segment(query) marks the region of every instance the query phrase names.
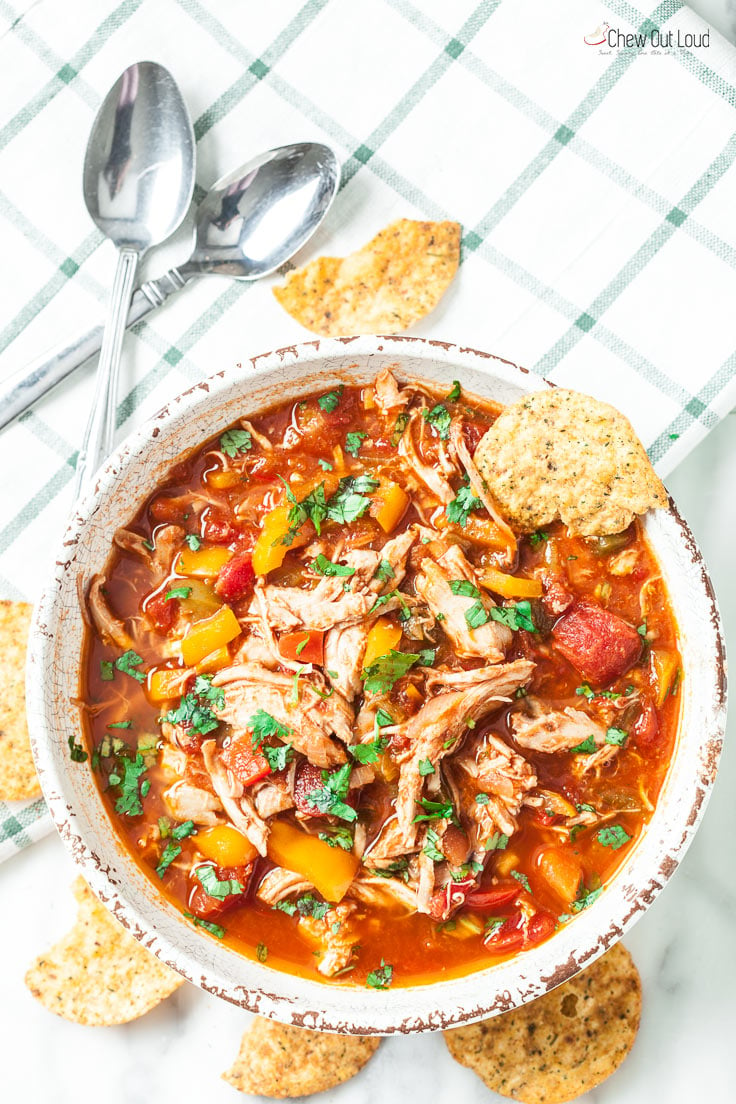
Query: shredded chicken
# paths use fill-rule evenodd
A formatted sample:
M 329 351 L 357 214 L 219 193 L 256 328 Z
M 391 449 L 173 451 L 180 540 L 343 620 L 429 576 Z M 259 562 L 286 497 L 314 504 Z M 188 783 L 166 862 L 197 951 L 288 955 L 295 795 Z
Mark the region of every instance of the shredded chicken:
M 257 431 L 249 420 L 241 418 L 240 423 L 241 427 L 249 433 L 254 441 L 265 451 L 270 451 L 274 448 L 272 442 L 264 435 Z
M 324 699 L 313 693 L 298 693 L 298 701 L 292 702 L 294 685 L 292 677 L 250 664 L 222 669 L 213 677 L 213 685 L 224 689 L 225 705 L 216 711 L 219 718 L 229 724 L 241 736 L 252 728 L 252 717 L 262 709 L 289 730 L 288 742 L 317 766 L 325 768 L 338 765 L 346 760 L 345 751 L 331 739 L 333 732 L 347 743 L 352 741 L 352 711 L 347 702 L 336 692 Z M 306 677 L 299 681 L 305 684 Z
M 324 667 L 333 688 L 348 701 L 352 701 L 362 688 L 362 679 L 363 659 L 366 647 L 368 630 L 366 626 L 358 624 L 343 627 L 337 626 L 327 632 L 324 643 Z
M 416 593 L 424 600 L 440 623 L 442 629 L 450 640 L 457 655 L 464 657 L 480 656 L 490 663 L 501 662 L 512 638 L 511 629 L 491 618 L 473 628 L 468 623 L 466 614 L 475 605 L 486 614 L 495 605 L 489 595 L 480 591 L 474 570 L 458 547 L 453 544 L 440 558 L 438 564 L 428 557 L 423 560 L 415 582 Z M 454 594 L 450 583 L 462 581 L 469 583 L 476 589 L 470 595 Z
M 462 754 L 454 760 L 453 767 L 460 770 L 473 781 L 472 798 L 463 804 L 464 809 L 474 823 L 475 838 L 473 844 L 474 852 L 485 854 L 485 845 L 496 831 L 510 837 L 517 828 L 516 819 L 525 797 L 537 784 L 537 778 L 532 765 L 499 737 L 488 733 L 478 753 L 472 757 Z M 489 800 L 483 804 L 474 799 L 478 793 L 486 794 Z
M 337 626 L 367 621 L 375 604 L 375 595 L 371 593 L 357 593 L 343 590 L 343 580 L 333 577 L 326 577 L 311 591 L 293 587 L 282 587 L 269 584 L 256 587 L 256 595 L 261 595 L 264 603 L 265 616 L 271 628 L 278 631 L 292 631 L 298 629 L 325 631 Z M 400 604 L 398 598 L 393 598 L 380 607 L 380 614 L 396 608 Z
M 384 368 L 379 371 L 374 382 L 376 404 L 384 415 L 396 412 L 411 400 L 411 392 L 407 390 L 401 391 L 395 378 L 388 368 Z
M 359 940 L 353 923 L 358 918 L 359 906 L 351 901 L 344 901 L 328 911 L 322 918 L 303 916 L 299 918 L 299 931 L 318 948 L 317 968 L 324 976 L 333 977 L 350 966 L 355 956 L 355 948 Z
M 428 691 L 433 691 L 443 688 L 458 690 L 466 689 L 479 683 L 491 684 L 494 693 L 503 698 L 513 693 L 528 681 L 534 670 L 534 663 L 528 660 L 520 659 L 512 662 L 482 667 L 466 671 L 464 670 L 453 671 L 442 669 L 428 671 L 425 682 Z
M 267 821 L 270 817 L 294 807 L 294 800 L 288 788 L 271 781 L 263 781 L 252 787 L 254 804 L 256 811 L 261 818 Z
M 411 416 L 408 424 L 399 442 L 398 449 L 399 454 L 406 462 L 420 481 L 446 506 L 455 499 L 455 493 L 447 480 L 437 468 L 422 461 L 417 450 L 414 439 L 414 427 L 421 416 L 418 412 L 414 412 Z
M 222 812 L 222 804 L 216 796 L 208 791 L 197 787 L 186 781 L 182 780 L 176 782 L 164 792 L 163 797 L 172 816 L 179 821 L 186 821 L 190 820 L 199 825 L 212 826 L 222 821 L 222 817 L 217 814 Z
M 416 911 L 416 891 L 405 882 L 395 877 L 384 877 L 367 872 L 361 871 L 352 883 L 348 892 L 350 897 L 356 898 L 366 904 L 383 907 L 393 904 L 397 904 L 401 906 L 402 911 L 411 912 Z M 367 869 L 370 871 L 370 863 Z
M 133 644 L 132 639 L 128 632 L 124 623 L 113 615 L 108 606 L 104 596 L 105 576 L 96 573 L 91 579 L 88 592 L 87 603 L 90 615 L 97 631 L 104 643 L 113 644 L 124 650 L 132 649 Z
M 265 903 L 273 907 L 281 901 L 293 896 L 297 896 L 314 890 L 313 885 L 299 874 L 284 869 L 280 867 L 275 867 L 266 873 L 257 888 L 256 896 Z
M 219 750 L 214 740 L 205 740 L 202 745 L 202 756 L 205 768 L 225 812 L 234 826 L 246 836 L 261 855 L 265 856 L 267 851 L 268 825 L 258 814 L 249 796 L 244 791 L 244 787 L 224 765 L 219 757 Z
M 582 744 L 591 737 L 598 748 L 604 745 L 606 737 L 606 728 L 581 710 L 567 707 L 562 711 L 548 710 L 536 699 L 527 698 L 525 705 L 528 711 L 513 714 L 510 719 L 513 734 L 518 744 L 531 750 L 547 753 L 553 753 L 570 750 Z
M 511 564 L 515 560 L 517 548 L 517 541 L 515 535 L 501 514 L 498 506 L 490 493 L 475 464 L 466 445 L 462 429 L 462 420 L 454 419 L 450 428 L 450 441 L 459 460 L 468 475 L 470 489 L 475 496 L 480 499 L 489 515 L 499 530 L 505 542 L 507 563 Z

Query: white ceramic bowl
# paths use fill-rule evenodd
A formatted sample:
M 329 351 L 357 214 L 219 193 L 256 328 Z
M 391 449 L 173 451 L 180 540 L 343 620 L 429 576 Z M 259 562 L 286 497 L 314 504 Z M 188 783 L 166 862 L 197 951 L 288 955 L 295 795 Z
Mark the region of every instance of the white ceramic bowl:
M 619 939 L 652 902 L 674 870 L 693 836 L 714 780 L 725 722 L 725 669 L 719 616 L 707 572 L 689 529 L 673 507 L 650 514 L 645 523 L 677 616 L 684 669 L 680 731 L 673 761 L 649 827 L 599 900 L 545 943 L 510 960 L 460 978 L 380 991 L 297 978 L 242 957 L 194 928 L 161 897 L 117 840 L 88 765 L 70 762 L 67 737 L 80 732 L 77 711 L 70 700 L 77 694 L 83 628 L 76 583 L 104 567 L 114 530 L 129 521 L 136 508 L 178 457 L 241 416 L 250 416 L 275 403 L 343 382 L 366 383 L 385 365 L 395 365 L 398 377 L 422 377 L 449 387 L 456 377 L 471 392 L 506 404 L 525 392 L 550 386 L 544 380 L 491 355 L 442 343 L 408 338 L 362 338 L 314 341 L 258 357 L 211 377 L 180 396 L 131 435 L 102 470 L 94 490 L 81 505 L 60 545 L 55 571 L 35 613 L 28 667 L 28 709 L 33 749 L 43 791 L 59 833 L 94 890 L 132 934 L 160 958 L 197 985 L 254 1012 L 294 1024 L 331 1031 L 361 1033 L 413 1032 L 443 1028 L 499 1013 L 537 997 L 575 974 Z

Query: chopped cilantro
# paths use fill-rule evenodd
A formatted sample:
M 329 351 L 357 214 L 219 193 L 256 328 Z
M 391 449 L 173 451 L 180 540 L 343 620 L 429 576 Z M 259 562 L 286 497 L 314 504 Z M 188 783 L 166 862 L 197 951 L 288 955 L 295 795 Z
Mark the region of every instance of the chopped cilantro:
M 263 942 L 258 942 L 256 949 L 256 954 L 257 960 L 261 963 L 266 963 L 268 956 L 268 950 L 267 946 Z
M 490 799 L 489 795 L 485 792 L 481 792 L 476 794 L 475 798 L 475 802 L 480 805 L 486 805 L 489 803 Z
M 449 436 L 451 417 L 449 412 L 446 407 L 442 403 L 438 403 L 428 412 L 425 408 L 422 412 L 423 419 L 436 430 L 441 440 L 447 440 Z
M 331 463 L 323 459 L 319 459 L 318 462 L 319 466 L 325 471 L 332 471 L 335 466 Z
M 191 551 L 197 551 L 201 546 L 202 542 L 200 537 L 195 534 L 187 534 L 184 539 L 186 543 Z
M 393 590 L 385 594 L 378 596 L 367 613 L 371 614 L 397 596 L 397 590 Z
M 382 727 L 386 727 L 394 723 L 393 717 L 386 711 L 380 708 L 376 712 L 374 719 L 374 727 L 377 732 Z
M 161 880 L 165 872 L 174 860 L 181 854 L 182 848 L 178 843 L 169 842 L 164 849 L 159 862 L 155 869 L 158 876 Z
M 295 650 L 296 657 L 300 657 L 302 652 L 310 640 L 311 636 L 310 632 L 306 632 L 302 640 L 298 644 Z
M 444 862 L 445 856 L 439 848 L 441 843 L 440 838 L 432 828 L 428 828 L 427 833 L 427 841 L 423 849 L 423 853 L 427 855 L 433 862 Z
M 320 552 L 310 566 L 319 574 L 332 577 L 349 577 L 355 574 L 355 569 L 348 566 L 335 563 L 331 561 Z
M 289 528 L 282 539 L 273 543 L 280 543 L 290 546 L 302 525 L 308 521 L 312 522 L 318 535 L 321 533 L 321 525 L 328 513 L 325 493 L 324 482 L 315 488 L 301 501 L 297 501 L 296 497 L 286 481 L 282 478 L 286 491 L 286 496 L 291 505 L 287 518 Z
M 589 735 L 584 741 L 570 749 L 573 754 L 592 754 L 598 750 L 598 746 L 593 735 Z
M 195 832 L 195 826 L 193 820 L 187 820 L 174 827 L 170 833 L 173 839 L 178 840 L 186 838 Z
M 647 631 L 647 620 L 645 617 L 642 624 L 637 627 L 637 633 L 644 639 L 646 639 Z
M 450 819 L 454 817 L 454 811 L 452 803 L 421 798 L 416 802 L 424 809 L 424 813 L 416 815 L 413 819 L 414 823 L 439 819 Z
M 252 449 L 252 437 L 249 431 L 242 429 L 233 429 L 225 432 L 220 439 L 220 446 L 222 451 L 230 458 L 235 458 L 239 453 L 243 453 Z
M 532 547 L 537 547 L 541 542 L 549 540 L 549 535 L 543 531 L 539 530 L 530 534 L 528 538 Z
M 606 744 L 621 746 L 625 743 L 628 733 L 621 729 L 616 727 L 609 727 L 606 734 L 605 740 Z
M 189 586 L 182 586 L 173 588 L 166 592 L 165 597 L 165 602 L 174 599 L 187 599 L 191 593 L 192 588 Z
M 283 741 L 292 734 L 292 729 L 280 723 L 271 714 L 260 708 L 248 721 L 246 727 L 252 730 L 252 735 L 251 739 L 253 748 L 258 749 L 265 739 L 272 736 L 276 736 Z
M 194 868 L 194 874 L 207 895 L 218 900 L 223 900 L 229 896 L 235 896 L 244 892 L 244 887 L 236 878 L 219 880 L 217 876 L 215 867 L 212 863 Z
M 393 966 L 385 963 L 383 957 L 379 968 L 368 973 L 366 980 L 366 987 L 383 990 L 389 988 L 393 977 Z
M 194 925 L 202 928 L 220 939 L 224 938 L 225 932 L 225 928 L 215 923 L 201 919 L 188 912 L 182 914 L 188 919 L 192 921 Z
M 470 629 L 480 627 L 488 622 L 489 618 L 489 614 L 480 599 L 471 604 L 465 612 L 465 619 Z
M 422 653 L 404 653 L 391 649 L 387 654 L 377 657 L 375 661 L 363 670 L 364 688 L 366 693 L 373 694 L 385 693 L 416 664 L 421 664 Z
M 294 902 L 286 900 L 277 903 L 274 908 L 284 912 L 288 915 L 293 916 L 298 913 L 301 916 L 310 916 L 316 919 L 323 919 L 332 907 L 326 901 L 321 901 L 312 894 L 305 894 L 300 897 Z
M 158 818 L 158 826 L 160 838 L 165 839 L 171 837 L 171 822 L 169 816 L 162 816 Z
M 205 735 L 217 728 L 219 723 L 217 718 L 207 705 L 201 703 L 197 696 L 193 693 L 188 693 L 182 697 L 178 709 L 168 711 L 162 718 L 162 721 L 175 725 L 181 725 L 186 728 L 190 728 L 194 733 Z
M 592 689 L 588 683 L 583 683 L 582 685 L 577 687 L 575 691 L 576 695 L 585 697 L 587 701 L 593 699 L 595 695 Z
M 458 402 L 461 396 L 461 386 L 459 380 L 454 380 L 453 385 L 447 396 L 447 402 Z
M 359 743 L 348 747 L 348 750 L 355 760 L 361 764 L 378 763 L 379 754 L 383 752 L 387 745 L 387 741 L 380 737 L 371 741 Z
M 510 871 L 512 877 L 514 877 L 523 887 L 527 892 L 531 894 L 531 889 L 527 875 L 517 870 Z
M 483 503 L 472 493 L 468 480 L 458 490 L 456 498 L 446 506 L 446 515 L 449 521 L 457 524 L 462 527 L 466 526 L 470 512 L 481 507 Z
M 123 770 L 123 776 L 118 783 L 112 783 L 112 777 L 119 778 L 117 774 L 108 776 L 111 784 L 119 784 L 121 789 L 120 795 L 116 801 L 115 808 L 116 812 L 122 815 L 135 816 L 139 815 L 143 812 L 139 789 L 139 782 L 146 769 L 143 757 L 139 752 L 134 759 L 124 758 L 120 760 Z
M 534 633 L 538 632 L 532 620 L 531 606 L 529 600 L 523 600 L 508 606 L 498 607 L 493 607 L 490 611 L 491 618 L 505 625 L 515 631 L 521 629 Z
M 307 804 L 312 806 L 325 815 L 333 815 L 349 822 L 355 821 L 357 817 L 357 811 L 345 802 L 349 789 L 351 770 L 351 764 L 347 763 L 333 772 L 322 770 L 322 787 L 306 795 L 305 799 Z
M 484 848 L 486 851 L 497 850 L 505 850 L 508 845 L 509 837 L 497 831 L 485 842 Z
M 577 812 L 590 812 L 595 813 L 595 809 L 592 805 L 585 803 L 576 804 Z
M 396 419 L 390 440 L 390 444 L 394 447 L 397 447 L 400 441 L 406 427 L 410 419 L 410 415 L 406 412 L 401 412 Z
M 130 648 L 114 661 L 117 669 L 133 678 L 140 683 L 145 682 L 145 674 L 135 669 L 143 662 L 142 657 Z
M 450 587 L 453 594 L 476 599 L 480 598 L 480 592 L 476 586 L 470 581 L 464 579 L 450 580 Z
M 276 747 L 264 746 L 261 749 L 267 760 L 270 767 L 273 772 L 284 770 L 288 764 L 293 758 L 294 753 L 291 744 L 287 743 Z
M 100 660 L 100 677 L 102 681 L 112 681 L 114 677 L 114 666 L 112 661 Z
M 369 434 L 362 432 L 349 432 L 346 436 L 345 448 L 348 453 L 354 457 L 357 457 L 359 451 L 363 441 Z
M 342 477 L 338 485 L 338 490 L 331 498 L 327 506 L 327 517 L 339 524 L 347 524 L 363 516 L 371 504 L 371 500 L 365 496 L 375 490 L 379 485 L 379 480 L 367 475 Z
M 319 838 L 325 842 L 331 847 L 338 847 L 348 852 L 352 850 L 354 842 L 352 833 L 348 827 L 339 826 L 333 829 L 329 832 L 319 832 Z
M 427 776 L 435 773 L 435 769 L 431 761 L 427 758 L 423 759 L 420 759 L 418 763 L 418 769 L 420 776 Z
M 140 794 L 142 798 L 145 798 L 150 790 L 151 786 L 151 781 L 148 779 L 144 779 L 141 784 L 140 789 Z
M 83 762 L 87 760 L 88 754 L 76 740 L 73 734 L 68 737 L 68 744 L 70 757 L 73 762 Z
M 508 917 L 488 917 L 484 923 L 484 933 L 486 937 L 494 935 L 507 921 Z
M 436 650 L 431 648 L 427 648 L 425 649 L 421 649 L 418 655 L 418 659 L 417 666 L 430 667 L 434 664 L 436 652 Z
M 209 703 L 215 708 L 220 709 L 224 708 L 225 702 L 224 690 L 219 687 L 212 687 L 212 675 L 198 675 L 195 680 L 193 688 L 194 693 Z
M 614 824 L 600 829 L 597 834 L 597 839 L 600 844 L 604 846 L 609 847 L 613 850 L 617 850 L 630 841 L 632 837 L 619 824 Z
M 374 578 L 377 578 L 382 581 L 387 581 L 395 577 L 395 573 L 391 564 L 388 560 L 382 559 L 379 563 L 374 574 Z
M 385 867 L 379 868 L 368 868 L 371 874 L 378 877 L 387 878 L 397 877 L 404 881 L 408 881 L 408 860 L 405 856 L 388 863 Z
M 129 720 L 125 721 L 110 723 L 105 727 L 115 729 L 130 729 L 132 726 L 132 722 Z
M 603 891 L 603 885 L 593 890 L 589 890 L 583 885 L 581 885 L 577 898 L 571 905 L 573 912 L 579 912 L 587 908 L 594 903 Z
M 318 404 L 322 410 L 328 413 L 334 412 L 338 405 L 344 389 L 344 385 L 340 385 L 339 387 L 318 398 Z

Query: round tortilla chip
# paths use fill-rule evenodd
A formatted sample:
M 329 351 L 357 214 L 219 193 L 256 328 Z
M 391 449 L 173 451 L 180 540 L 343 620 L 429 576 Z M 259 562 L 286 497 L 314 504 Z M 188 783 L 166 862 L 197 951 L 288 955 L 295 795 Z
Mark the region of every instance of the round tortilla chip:
M 419 321 L 435 307 L 454 277 L 459 263 L 461 226 L 454 222 L 429 222 L 400 219 L 383 229 L 364 247 L 344 258 L 320 257 L 289 274 L 284 285 L 272 290 L 282 307 L 307 329 L 325 336 L 397 333 Z
M 566 1104 L 601 1083 L 617 1069 L 632 1047 L 640 1024 L 641 988 L 639 974 L 628 951 L 619 943 L 580 974 L 541 998 L 489 1020 L 443 1033 L 452 1057 L 475 1072 L 491 1090 L 526 1104 Z
M 223 1079 L 241 1092 L 279 1099 L 304 1096 L 331 1089 L 355 1076 L 374 1054 L 380 1043 L 380 1038 L 329 1034 L 282 1024 L 258 1017 L 244 1034 L 238 1056 L 232 1067 L 222 1075 Z
M 474 459 L 488 487 L 511 526 L 521 532 L 532 532 L 560 518 L 574 536 L 602 536 L 620 532 L 630 524 L 634 516 L 668 504 L 667 494 L 630 422 L 614 407 L 579 392 L 557 388 L 528 394 L 504 410 L 479 443 Z
M 26 975 L 25 982 L 32 994 L 50 1011 L 70 1021 L 91 1026 L 108 1026 L 121 1024 L 142 1016 L 175 991 L 183 982 L 183 978 L 160 961 L 128 933 L 97 899 L 80 876 L 71 887 L 79 903 L 77 919 L 71 931 L 33 964 Z
M 0 799 L 13 801 L 38 797 L 41 792 L 32 757 L 26 719 L 25 698 L 25 668 L 27 643 L 32 608 L 28 603 L 0 601 L 0 653 L 3 657 L 4 684 L 0 714 Z

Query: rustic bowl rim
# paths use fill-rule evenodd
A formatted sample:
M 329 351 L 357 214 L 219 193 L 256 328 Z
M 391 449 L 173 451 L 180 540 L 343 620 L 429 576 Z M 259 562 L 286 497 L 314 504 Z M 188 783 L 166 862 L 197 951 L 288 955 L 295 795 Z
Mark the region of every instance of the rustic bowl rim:
M 671 502 L 669 511 L 659 511 L 696 597 L 698 621 L 702 626 L 703 673 L 693 690 L 686 670 L 683 711 L 687 712 L 690 692 L 696 695 L 700 735 L 680 736 L 655 817 L 661 838 L 649 840 L 654 820 L 598 902 L 539 947 L 487 969 L 425 984 L 375 991 L 301 978 L 244 958 L 194 929 L 156 893 L 141 893 L 131 860 L 112 831 L 98 839 L 75 789 L 80 783 L 63 749 L 70 726 L 62 713 L 72 689 L 68 678 L 61 694 L 54 660 L 65 653 L 59 627 L 80 614 L 60 601 L 71 570 L 84 562 L 85 542 L 124 477 L 155 454 L 161 439 L 216 400 L 239 402 L 243 379 L 269 386 L 269 378 L 293 371 L 291 394 L 295 393 L 297 373 L 310 369 L 321 382 L 350 373 L 349 362 L 366 358 L 397 362 L 399 374 L 421 376 L 422 370 L 440 373 L 445 368 L 491 378 L 494 388 L 529 391 L 555 385 L 500 357 L 450 343 L 403 336 L 319 339 L 260 355 L 218 373 L 184 391 L 127 436 L 99 474 L 94 487 L 77 508 L 59 547 L 53 576 L 36 606 L 30 638 L 27 678 L 27 704 L 32 747 L 44 795 L 61 839 L 95 892 L 132 935 L 191 982 L 250 1011 L 317 1030 L 363 1034 L 411 1033 L 452 1027 L 503 1012 L 551 990 L 589 964 L 618 940 L 655 899 L 683 856 L 702 817 L 715 778 L 725 729 L 726 667 L 720 617 L 710 578 L 692 533 Z M 671 794 L 669 780 L 687 745 L 689 771 Z M 651 851 L 648 865 L 637 856 Z

